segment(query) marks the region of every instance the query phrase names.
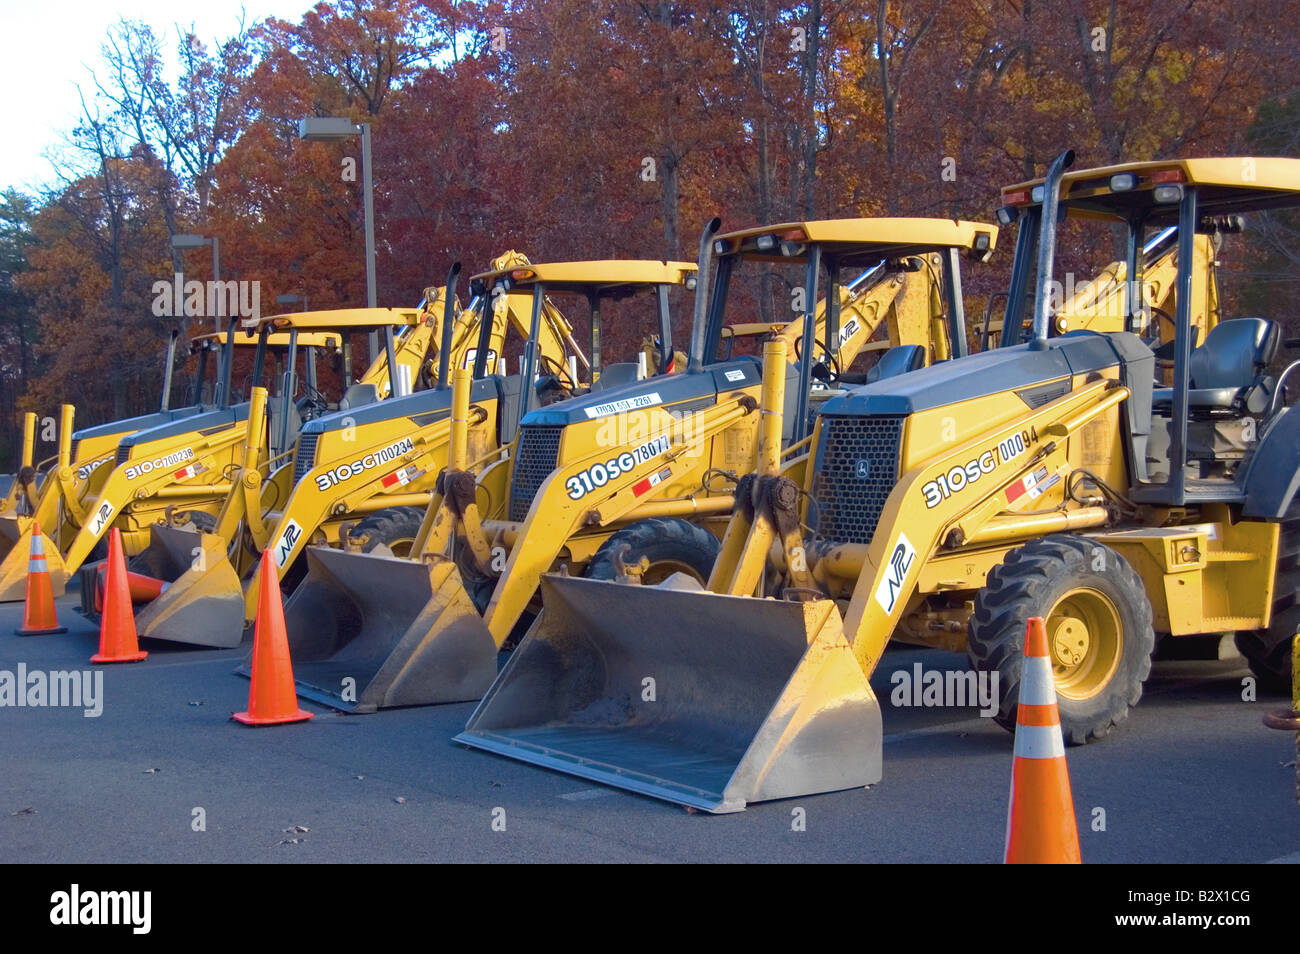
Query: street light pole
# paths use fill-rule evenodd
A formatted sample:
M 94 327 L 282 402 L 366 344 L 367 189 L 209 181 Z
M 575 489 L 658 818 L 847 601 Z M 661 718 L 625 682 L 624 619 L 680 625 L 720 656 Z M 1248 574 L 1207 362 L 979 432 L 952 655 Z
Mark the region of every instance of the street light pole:
M 363 170 L 363 201 L 364 207 L 367 301 L 367 308 L 377 308 L 374 221 L 371 152 L 371 128 L 369 123 L 361 123 L 360 127 L 361 131 Z M 372 361 L 378 352 L 379 340 L 377 331 L 370 331 L 368 344 L 370 357 Z M 389 369 L 391 373 L 396 369 Z
M 373 308 L 377 306 L 372 170 L 371 155 L 371 128 L 369 123 L 355 123 L 344 117 L 308 117 L 299 121 L 299 138 L 305 141 L 336 142 L 347 140 L 359 135 L 361 139 L 363 174 L 363 206 L 365 241 L 367 307 Z M 374 360 L 379 351 L 379 332 L 371 332 L 368 337 L 370 361 Z
M 171 246 L 178 251 L 197 249 L 210 244 L 213 250 L 213 282 L 219 280 L 219 244 L 216 236 L 206 237 L 196 234 L 174 234 L 171 239 Z M 179 333 L 179 328 L 174 328 L 170 331 L 168 349 L 165 361 L 161 410 L 168 410 L 175 357 L 175 346 Z M 177 271 L 177 287 L 182 290 L 182 302 L 176 302 L 182 327 L 185 323 L 184 318 L 183 293 L 184 284 L 183 266 Z M 213 316 L 214 331 L 220 331 Z
M 177 326 L 169 330 L 167 350 L 164 361 L 164 376 L 161 396 L 160 411 L 168 411 L 170 403 L 170 392 L 172 383 L 174 367 L 176 342 L 179 335 Z M 176 273 L 176 287 L 184 290 L 183 266 Z

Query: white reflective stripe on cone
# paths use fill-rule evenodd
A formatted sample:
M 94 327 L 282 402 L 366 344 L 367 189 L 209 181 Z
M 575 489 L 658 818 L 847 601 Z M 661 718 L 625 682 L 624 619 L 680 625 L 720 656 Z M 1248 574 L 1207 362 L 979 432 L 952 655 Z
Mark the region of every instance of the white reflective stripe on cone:
M 1059 725 L 1045 726 L 1036 726 L 1018 725 L 1015 732 L 1014 756 L 1019 758 L 1044 759 L 1064 757 L 1064 743 Z
M 1037 705 L 1049 705 L 1057 702 L 1051 663 L 1047 657 L 1035 656 L 1025 656 L 1023 663 L 1019 700 L 1020 704 Z

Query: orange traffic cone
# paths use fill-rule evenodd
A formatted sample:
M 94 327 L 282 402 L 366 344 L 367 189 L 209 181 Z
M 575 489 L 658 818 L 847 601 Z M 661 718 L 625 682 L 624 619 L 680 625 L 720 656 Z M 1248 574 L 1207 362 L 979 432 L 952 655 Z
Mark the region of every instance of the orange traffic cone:
M 1005 852 L 1005 863 L 1082 863 L 1044 619 L 1033 616 L 1027 625 L 1014 748 L 1014 758 Z
M 23 623 L 15 631 L 17 635 L 25 636 L 67 633 L 66 627 L 60 626 L 57 620 L 52 586 L 45 551 L 45 541 L 38 522 L 33 521 L 31 529 L 31 542 L 29 554 L 29 566 L 26 583 L 26 596 Z
M 150 602 L 158 597 L 170 587 L 170 583 L 151 577 L 127 571 L 126 576 L 130 599 L 133 604 Z M 95 589 L 93 603 L 95 610 L 102 613 L 104 602 L 104 595 L 107 582 L 107 563 L 98 566 L 95 575 Z
M 263 551 L 259 574 L 259 598 L 255 629 L 248 711 L 231 714 L 233 719 L 246 725 L 271 725 L 303 721 L 313 718 L 313 714 L 298 708 L 280 588 L 270 549 Z
M 91 663 L 124 663 L 144 660 L 149 653 L 139 650 L 137 633 L 126 575 L 126 565 L 120 530 L 115 527 L 110 532 L 106 591 L 101 619 L 99 652 L 91 657 Z

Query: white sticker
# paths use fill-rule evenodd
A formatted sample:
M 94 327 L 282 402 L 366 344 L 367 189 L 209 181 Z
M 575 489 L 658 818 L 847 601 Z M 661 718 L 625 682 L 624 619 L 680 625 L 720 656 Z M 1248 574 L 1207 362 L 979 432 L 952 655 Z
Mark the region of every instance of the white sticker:
M 413 447 L 413 439 L 407 438 L 402 440 L 350 463 L 343 463 L 322 474 L 315 475 L 315 480 L 320 491 L 327 491 L 335 485 L 360 475 L 366 471 L 391 462 L 412 451 Z
M 301 538 L 303 528 L 290 518 L 276 545 L 274 555 L 278 569 L 283 569 L 288 558 Z
M 850 318 L 841 328 L 838 335 L 838 340 L 841 347 L 845 344 L 862 328 L 856 318 Z
M 746 376 L 743 369 L 725 370 L 725 377 L 727 381 L 731 382 L 744 381 Z
M 659 393 L 653 392 L 648 394 L 597 405 L 584 409 L 587 417 L 592 419 L 658 405 L 662 403 Z
M 104 528 L 110 521 L 114 512 L 114 507 L 111 502 L 105 501 L 99 505 L 91 521 L 90 527 L 92 535 L 96 537 L 100 536 Z
M 875 593 L 876 600 L 888 613 L 893 614 L 898 597 L 902 591 L 910 569 L 915 560 L 916 552 L 905 535 L 900 533 L 889 557 L 885 576 Z
M 577 500 L 604 486 L 617 477 L 650 460 L 657 455 L 669 451 L 671 441 L 666 437 L 661 437 L 637 447 L 630 451 L 623 452 L 605 462 L 597 463 L 567 479 L 565 485 L 569 498 Z
M 125 478 L 131 480 L 146 475 L 156 470 L 168 468 L 183 461 L 192 459 L 195 455 L 193 448 L 185 448 L 162 457 L 141 461 L 125 468 Z
M 485 373 L 491 374 L 495 372 L 497 361 L 497 351 L 489 349 L 486 354 L 485 367 Z M 466 352 L 462 367 L 466 369 L 472 369 L 476 360 L 478 352 L 478 348 L 470 348 Z

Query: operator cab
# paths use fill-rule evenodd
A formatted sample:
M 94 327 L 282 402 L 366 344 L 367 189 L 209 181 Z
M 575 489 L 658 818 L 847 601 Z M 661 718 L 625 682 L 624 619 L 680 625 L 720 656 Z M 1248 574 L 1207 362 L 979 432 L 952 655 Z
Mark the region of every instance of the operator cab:
M 530 410 L 581 395 L 596 393 L 647 378 L 680 370 L 685 357 L 673 351 L 669 293 L 676 288 L 694 290 L 696 267 L 693 263 L 631 260 L 601 260 L 531 264 L 481 273 L 470 280 L 474 295 L 481 300 L 493 300 L 504 294 L 531 293 L 532 310 L 528 337 L 516 343 L 507 341 L 501 356 L 482 345 L 474 353 L 474 376 L 505 372 L 517 360 L 520 381 L 532 381 L 532 387 L 508 388 L 519 400 L 506 402 L 515 413 L 511 422 L 518 422 Z M 575 329 L 553 303 L 552 297 L 580 307 L 566 309 L 565 315 L 583 315 L 577 326 L 586 326 L 589 350 L 586 354 L 578 344 Z M 612 310 L 614 319 L 611 329 L 620 339 L 621 361 L 605 363 L 607 324 Z M 508 442 L 514 423 L 507 429 L 503 423 L 503 442 Z
M 1200 503 L 1242 503 L 1258 511 L 1286 497 L 1285 488 L 1297 478 L 1278 448 L 1297 445 L 1300 420 L 1285 407 L 1285 384 L 1300 379 L 1295 361 L 1278 376 L 1275 367 L 1283 347 L 1297 347 L 1300 339 L 1285 340 L 1280 323 L 1267 317 L 1224 317 L 1215 283 L 1197 263 L 1195 243 L 1211 235 L 1216 253 L 1221 235 L 1242 232 L 1250 223 L 1300 206 L 1300 159 L 1242 157 L 1141 162 L 1060 174 L 1059 217 L 1121 232 L 1126 246 L 1127 328 L 1151 353 L 1124 363 L 1124 384 L 1129 387 L 1126 435 L 1132 502 L 1181 507 Z M 1044 229 L 1053 229 L 1059 208 L 1046 209 L 1043 178 L 1004 189 L 1000 222 L 1022 221 L 1003 328 L 1024 328 L 1026 300 L 1034 301 L 1033 338 L 1047 337 L 1053 317 L 1046 300 L 1052 276 L 1040 274 L 1046 246 L 1047 270 L 1051 270 L 1051 248 Z M 1143 269 L 1152 241 L 1176 243 L 1175 314 L 1151 310 L 1149 290 L 1143 286 Z M 1265 469 L 1280 469 L 1275 477 L 1265 477 Z M 1039 247 L 1037 266 L 1031 250 Z
M 997 227 L 974 222 L 921 218 L 867 218 L 796 222 L 732 232 L 713 239 L 712 251 L 717 263 L 706 319 L 697 323 L 692 348 L 692 368 L 746 353 L 757 357 L 759 336 L 773 335 L 787 338 L 793 359 L 787 371 L 786 393 L 794 393 L 793 412 L 785 416 L 786 443 L 798 442 L 811 433 L 815 408 L 846 385 L 867 383 L 968 353 L 960 269 L 960 254 L 984 263 L 996 247 Z M 875 355 L 875 364 L 855 371 L 858 358 Z M 737 322 L 734 317 L 758 314 L 760 322 Z M 808 340 L 814 341 L 811 361 L 804 360 Z
M 258 346 L 252 372 L 243 382 L 250 388 L 254 385 L 269 385 L 267 438 L 272 460 L 292 454 L 304 424 L 338 410 L 355 409 L 388 395 L 394 388 L 399 396 L 410 392 L 413 378 L 407 365 L 397 359 L 407 336 L 427 318 L 423 308 L 369 308 L 314 311 L 270 316 L 243 323 L 244 338 L 257 340 Z M 386 360 L 381 374 L 375 361 L 360 381 L 351 381 L 350 335 L 378 332 L 384 345 Z M 336 403 L 321 386 L 318 363 L 325 355 L 342 360 L 335 363 L 341 372 L 342 395 Z M 302 375 L 297 368 L 300 348 L 305 356 Z M 280 349 L 269 347 L 276 338 L 287 343 Z

